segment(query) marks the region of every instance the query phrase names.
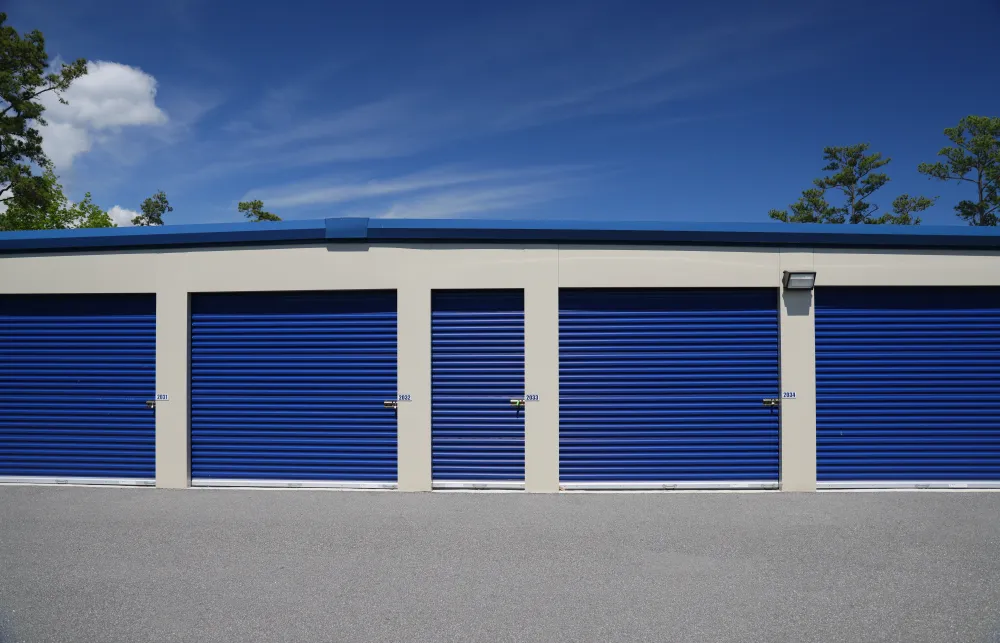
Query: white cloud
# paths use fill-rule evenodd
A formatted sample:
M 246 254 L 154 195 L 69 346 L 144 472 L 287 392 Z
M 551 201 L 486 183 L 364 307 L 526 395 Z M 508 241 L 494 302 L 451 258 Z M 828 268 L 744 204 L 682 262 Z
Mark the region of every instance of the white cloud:
M 41 128 L 44 151 L 58 167 L 65 168 L 70 166 L 76 157 L 89 151 L 95 141 L 100 141 L 126 127 L 163 125 L 169 118 L 156 104 L 156 79 L 137 68 L 113 62 L 96 61 L 89 63 L 87 75 L 77 79 L 62 96 L 69 104 L 63 104 L 50 92 L 40 97 L 45 107 L 44 117 L 49 124 Z
M 132 218 L 138 215 L 138 212 L 115 205 L 107 211 L 108 213 L 113 222 L 114 222 L 120 227 L 127 227 L 132 225 Z
M 86 129 L 70 123 L 50 120 L 48 125 L 41 128 L 43 139 L 43 147 L 50 160 L 59 168 L 68 167 L 76 156 L 91 151 L 91 138 Z

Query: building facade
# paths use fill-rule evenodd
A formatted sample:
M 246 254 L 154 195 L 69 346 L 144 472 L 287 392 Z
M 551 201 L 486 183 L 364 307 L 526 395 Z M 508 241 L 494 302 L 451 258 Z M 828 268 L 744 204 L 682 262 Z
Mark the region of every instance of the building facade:
M 320 221 L 0 234 L 0 481 L 223 486 L 362 487 L 420 491 L 441 488 L 507 488 L 541 492 L 582 489 L 783 489 L 921 487 L 1000 487 L 1000 234 L 994 229 L 872 226 L 617 224 L 329 219 Z

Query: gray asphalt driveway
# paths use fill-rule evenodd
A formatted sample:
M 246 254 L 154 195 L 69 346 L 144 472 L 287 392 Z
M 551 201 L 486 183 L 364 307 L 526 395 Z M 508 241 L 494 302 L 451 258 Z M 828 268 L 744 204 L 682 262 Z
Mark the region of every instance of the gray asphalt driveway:
M 387 492 L 102 489 L 0 486 L 0 641 L 198 641 L 824 641 L 1000 641 L 1000 493 L 708 494 L 408 494 Z

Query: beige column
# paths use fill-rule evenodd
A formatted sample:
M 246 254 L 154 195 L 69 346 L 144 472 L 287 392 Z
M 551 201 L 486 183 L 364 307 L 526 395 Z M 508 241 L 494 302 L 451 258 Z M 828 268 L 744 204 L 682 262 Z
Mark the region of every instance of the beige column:
M 525 392 L 526 396 L 525 417 L 525 489 L 530 492 L 557 492 L 559 488 L 559 335 L 558 327 L 559 291 L 557 270 L 541 270 L 534 281 L 525 288 Z
M 814 291 L 782 289 L 780 308 L 781 389 L 783 393 L 794 393 L 796 397 L 781 399 L 780 426 L 780 488 L 784 491 L 816 491 L 816 393 Z M 780 252 L 779 284 L 782 271 L 810 271 L 814 269 L 812 252 Z M 818 275 L 817 282 L 822 283 L 823 275 Z
M 156 294 L 156 394 L 169 396 L 168 400 L 157 401 L 155 412 L 156 421 L 155 454 L 156 486 L 162 488 L 184 488 L 190 486 L 190 427 L 189 368 L 190 343 L 189 336 L 190 322 L 189 295 L 184 289 L 159 290 Z
M 397 343 L 398 365 L 397 379 L 398 393 L 404 396 L 409 395 L 411 399 L 399 401 L 397 413 L 398 429 L 398 488 L 403 491 L 431 491 L 432 474 L 431 463 L 431 291 L 429 287 L 417 285 L 403 285 L 397 292 L 397 318 L 398 330 Z

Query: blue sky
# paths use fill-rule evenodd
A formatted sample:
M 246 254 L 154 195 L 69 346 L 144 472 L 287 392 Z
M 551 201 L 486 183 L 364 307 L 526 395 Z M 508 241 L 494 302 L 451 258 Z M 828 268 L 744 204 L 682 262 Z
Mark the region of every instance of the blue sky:
M 914 169 L 946 143 L 941 131 L 968 114 L 1000 115 L 1000 86 L 995 71 L 1000 52 L 1000 0 L 758 2 L 635 2 L 624 0 L 561 2 L 342 2 L 165 0 L 157 4 L 113 0 L 7 0 L 8 21 L 20 30 L 42 29 L 51 55 L 97 61 L 86 81 L 71 90 L 69 107 L 51 106 L 45 144 L 72 199 L 90 190 L 96 202 L 124 217 L 155 190 L 165 190 L 175 208 L 169 220 L 178 223 L 237 221 L 236 202 L 255 197 L 286 219 L 348 216 L 535 218 L 698 221 L 767 221 L 768 208 L 786 206 L 821 172 L 821 147 L 867 141 L 894 161 L 887 167 L 892 180 L 876 201 L 885 207 L 901 192 L 942 197 L 923 219 L 930 224 L 960 224 L 951 210 L 964 188 L 929 182 Z

